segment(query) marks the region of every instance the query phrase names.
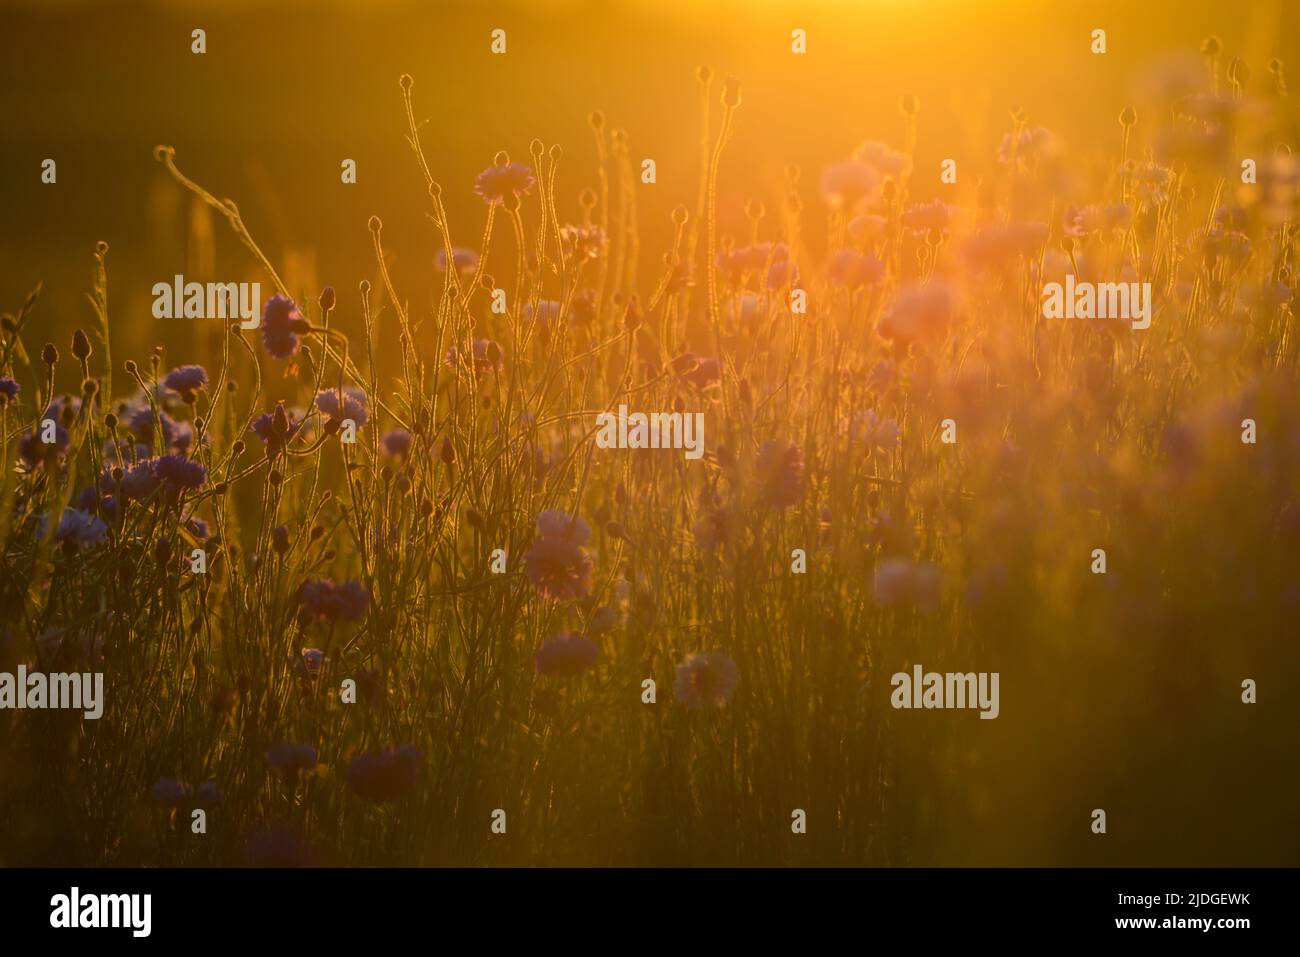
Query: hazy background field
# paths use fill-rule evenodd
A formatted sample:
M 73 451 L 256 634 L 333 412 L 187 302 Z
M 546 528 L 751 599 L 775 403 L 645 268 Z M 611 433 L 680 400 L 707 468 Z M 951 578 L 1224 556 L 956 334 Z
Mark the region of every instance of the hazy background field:
M 774 207 L 787 162 L 803 167 L 805 201 L 814 205 L 817 172 L 868 138 L 898 142 L 903 128 L 896 101 L 905 90 L 920 96 L 917 167 L 929 168 L 948 155 L 960 157 L 963 187 L 991 171 L 1011 105 L 1022 105 L 1031 123 L 1064 132 L 1077 148 L 1118 149 L 1117 105 L 1131 101 L 1144 64 L 1165 53 L 1193 50 L 1212 32 L 1262 72 L 1268 57 L 1294 51 L 1300 11 L 1290 3 L 1185 0 L 1171 16 L 1161 4 L 868 0 L 790 5 L 773 2 L 391 2 L 360 3 L 7 3 L 0 7 L 0 178 L 5 214 L 0 236 L 0 304 L 12 311 L 37 279 L 45 281 L 43 316 L 58 341 L 89 316 L 83 299 L 94 241 L 108 240 L 115 309 L 114 351 L 154 344 L 160 331 L 148 314 L 151 285 L 191 266 L 195 235 L 214 234 L 220 274 L 249 268 L 244 251 L 224 229 L 189 222 L 192 203 L 151 158 L 155 144 L 173 145 L 182 168 L 220 196 L 236 198 L 253 233 L 298 287 L 351 286 L 374 271 L 366 218 L 381 215 L 398 283 L 412 297 L 437 285 L 429 266 L 435 245 L 418 168 L 405 143 L 397 77 L 411 72 L 434 175 L 443 185 L 456 242 L 476 247 L 483 207 L 471 189 L 474 176 L 503 148 L 522 161 L 533 136 L 566 149 L 557 191 L 563 212 L 576 219 L 578 190 L 595 184 L 595 151 L 585 116 L 595 108 L 628 133 L 631 153 L 659 164 L 654 206 L 640 216 L 648 259 L 667 245 L 671 207 L 695 202 L 698 133 L 697 66 L 742 79 L 744 103 L 722 171 L 727 190 L 720 207 L 721 231 L 744 235 L 744 199 L 758 196 Z M 791 57 L 788 34 L 797 25 L 809 31 L 810 55 Z M 1096 25 L 1108 29 L 1109 53 L 1094 58 L 1086 39 Z M 499 26 L 508 31 L 509 55 L 489 54 L 489 33 Z M 58 160 L 59 185 L 41 188 L 40 161 Z M 358 184 L 339 184 L 341 159 L 357 160 Z M 190 53 L 190 30 L 207 29 L 208 54 Z M 917 182 L 914 198 L 937 196 L 938 186 Z M 172 329 L 169 346 L 192 331 Z

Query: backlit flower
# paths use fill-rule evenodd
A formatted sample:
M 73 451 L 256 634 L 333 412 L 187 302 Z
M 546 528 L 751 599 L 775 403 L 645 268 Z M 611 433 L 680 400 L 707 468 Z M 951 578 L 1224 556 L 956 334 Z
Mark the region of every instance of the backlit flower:
M 270 298 L 264 306 L 261 327 L 264 346 L 268 354 L 276 358 L 288 358 L 296 354 L 300 348 L 299 334 L 307 331 L 309 325 L 293 300 L 283 295 L 277 294 Z
M 200 365 L 185 365 L 172 370 L 167 374 L 163 381 L 165 387 L 179 394 L 183 401 L 192 403 L 195 399 L 197 392 L 208 385 L 208 376 L 206 370 Z
M 550 676 L 569 677 L 575 676 L 591 668 L 599 657 L 599 650 L 595 642 L 576 632 L 563 632 L 544 641 L 535 654 L 535 665 L 537 673 Z
M 535 178 L 530 168 L 518 161 L 489 167 L 477 175 L 475 182 L 475 192 L 489 204 L 499 204 L 507 194 L 521 195 L 528 194 L 535 183 Z
M 342 400 L 340 404 L 340 393 L 338 389 L 324 389 L 315 396 L 315 405 L 320 412 L 333 419 L 351 419 L 358 429 L 364 426 L 368 419 L 368 404 L 365 394 L 358 388 L 350 386 L 342 389 Z
M 719 652 L 689 654 L 675 669 L 674 693 L 689 708 L 720 708 L 725 706 L 733 695 L 738 683 L 738 672 L 735 662 L 728 656 Z

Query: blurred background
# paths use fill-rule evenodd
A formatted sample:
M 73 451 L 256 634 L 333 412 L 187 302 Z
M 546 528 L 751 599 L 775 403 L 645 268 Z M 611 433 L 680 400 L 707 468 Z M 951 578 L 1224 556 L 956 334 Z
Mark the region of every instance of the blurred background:
M 595 149 L 586 114 L 603 109 L 611 127 L 626 130 L 632 157 L 657 160 L 654 209 L 642 209 L 643 262 L 654 268 L 669 239 L 669 209 L 682 202 L 693 208 L 698 179 L 699 65 L 741 80 L 743 103 L 723 166 L 722 232 L 744 233 L 744 197 L 759 197 L 776 207 L 787 162 L 802 166 L 805 203 L 818 210 L 817 172 L 868 138 L 900 143 L 899 94 L 918 95 L 918 169 L 934 168 L 949 154 L 959 160 L 961 194 L 991 167 L 1012 106 L 1022 107 L 1030 124 L 1068 132 L 1076 148 L 1117 151 L 1119 109 L 1138 95 L 1144 67 L 1170 52 L 1195 50 L 1211 32 L 1262 75 L 1268 58 L 1293 52 L 1300 9 L 1295 3 L 1182 0 L 1174 17 L 1150 4 L 869 0 L 800 3 L 657 0 L 493 2 L 90 2 L 9 0 L 0 7 L 0 311 L 14 311 L 37 280 L 45 283 L 39 317 L 57 343 L 92 318 L 86 300 L 95 241 L 108 241 L 113 350 L 122 357 L 162 341 L 172 351 L 213 330 L 194 323 L 160 324 L 150 316 L 151 285 L 181 272 L 198 281 L 260 278 L 237 240 L 173 182 L 151 156 L 155 144 L 173 145 L 182 171 L 221 197 L 235 198 L 248 226 L 294 290 L 313 295 L 326 283 L 341 289 L 341 321 L 356 309 L 355 284 L 375 271 L 366 219 L 380 215 L 398 287 L 418 313 L 438 282 L 431 265 L 436 245 L 419 169 L 406 143 L 398 76 L 409 71 L 433 174 L 443 186 L 455 244 L 477 248 L 485 212 L 472 181 L 501 148 L 525 162 L 533 136 L 566 150 L 557 190 L 562 215 L 578 220 L 577 193 L 595 182 Z M 1089 33 L 1098 26 L 1108 30 L 1108 53 L 1091 55 Z M 807 30 L 809 55 L 790 54 L 790 30 Z M 58 185 L 40 183 L 41 161 L 57 160 Z M 507 30 L 507 55 L 490 53 L 490 32 Z M 358 184 L 340 183 L 340 162 L 356 160 Z M 207 31 L 207 54 L 191 54 L 191 30 Z M 919 201 L 938 185 L 918 177 L 911 190 Z

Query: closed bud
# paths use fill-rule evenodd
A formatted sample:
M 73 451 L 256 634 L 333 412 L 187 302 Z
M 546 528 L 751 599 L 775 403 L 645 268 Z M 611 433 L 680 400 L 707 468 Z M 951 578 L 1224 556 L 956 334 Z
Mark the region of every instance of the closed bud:
M 725 106 L 733 109 L 739 106 L 741 102 L 740 85 L 738 80 L 733 76 L 726 79 L 723 92 L 722 101 Z
M 86 334 L 82 329 L 79 328 L 74 331 L 72 342 L 72 354 L 79 360 L 85 361 L 90 355 L 92 351 L 91 344 Z

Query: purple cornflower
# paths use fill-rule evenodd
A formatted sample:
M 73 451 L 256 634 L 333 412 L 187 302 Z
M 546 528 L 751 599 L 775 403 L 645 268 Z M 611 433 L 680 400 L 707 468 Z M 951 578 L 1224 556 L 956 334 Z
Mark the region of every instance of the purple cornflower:
M 107 527 L 101 519 L 87 511 L 68 508 L 64 512 L 55 531 L 55 538 L 59 541 L 79 549 L 93 548 L 103 543 L 107 534 Z M 49 515 L 43 515 L 40 521 L 39 534 L 43 537 L 49 529 Z
M 199 365 L 185 365 L 172 370 L 167 374 L 163 381 L 163 385 L 167 388 L 178 393 L 185 403 L 194 403 L 198 391 L 208 385 L 208 375 L 205 369 Z
M 704 391 L 720 383 L 722 376 L 721 361 L 715 357 L 698 357 L 696 365 L 687 372 L 683 373 L 681 377 L 699 390 Z
M 214 780 L 209 780 L 202 783 L 196 791 L 194 802 L 198 808 L 212 808 L 222 803 L 222 794 L 220 788 Z
M 265 755 L 268 764 L 274 769 L 282 772 L 291 777 L 295 777 L 299 771 L 308 771 L 315 767 L 318 759 L 316 750 L 310 746 L 285 742 L 272 746 Z
M 18 396 L 21 391 L 21 387 L 15 379 L 7 377 L 0 377 L 0 396 L 6 403 L 11 402 L 16 402 Z
M 885 269 L 882 261 L 872 253 L 861 254 L 851 249 L 841 249 L 831 256 L 827 269 L 828 277 L 833 285 L 854 289 L 877 283 L 883 278 Z
M 120 483 L 120 492 L 126 499 L 145 499 L 159 488 L 160 479 L 157 473 L 157 460 L 147 459 L 135 464 L 125 471 Z
M 54 441 L 50 444 L 41 440 L 46 427 L 43 423 L 38 430 L 28 432 L 19 440 L 19 455 L 26 468 L 31 471 L 42 465 L 49 465 L 61 460 L 66 453 L 70 442 L 69 432 L 55 422 L 53 433 Z
M 304 423 L 296 420 L 292 412 L 284 409 L 281 402 L 274 412 L 264 412 L 257 416 L 250 425 L 250 429 L 268 448 L 268 452 L 273 453 L 289 442 Z M 276 422 L 282 416 L 282 421 Z
M 177 807 L 190 792 L 190 786 L 175 779 L 162 777 L 152 786 L 151 793 L 153 800 L 166 807 Z
M 413 787 L 418 779 L 422 759 L 419 751 L 411 745 L 402 745 L 378 751 L 365 751 L 356 755 L 350 763 L 346 775 L 349 786 L 362 798 L 374 802 L 384 802 L 394 800 Z
M 905 228 L 917 232 L 925 232 L 931 230 L 943 230 L 949 228 L 957 209 L 937 199 L 927 203 L 914 203 L 908 206 L 902 217 L 902 223 Z
M 472 250 L 461 247 L 452 247 L 452 262 L 456 270 L 463 273 L 472 272 L 478 268 L 480 258 L 478 254 Z M 445 272 L 447 267 L 447 255 L 444 248 L 435 254 L 435 268 L 441 272 Z
M 361 621 L 365 616 L 369 602 L 369 594 L 359 581 L 353 580 L 336 583 L 328 579 L 309 579 L 300 586 L 298 595 L 303 617 L 310 621 L 326 620 L 332 622 L 343 621 Z
M 386 453 L 395 458 L 404 458 L 409 454 L 412 438 L 410 432 L 399 428 L 389 432 L 382 438 L 381 443 Z
M 729 252 L 720 252 L 717 257 L 717 266 L 734 282 L 740 282 L 745 275 L 767 269 L 767 284 L 769 288 L 775 288 L 798 276 L 798 269 L 790 260 L 790 249 L 783 243 L 764 242 L 735 249 Z
M 158 458 L 155 463 L 155 472 L 159 480 L 165 483 L 173 492 L 187 489 L 194 490 L 203 486 L 207 478 L 207 468 L 200 463 L 179 455 L 170 454 Z
M 594 666 L 599 654 L 598 646 L 588 638 L 576 632 L 562 632 L 544 641 L 535 654 L 535 667 L 538 674 L 569 677 L 578 675 Z
M 500 204 L 507 194 L 521 195 L 529 193 L 536 181 L 530 168 L 520 162 L 513 162 L 491 166 L 481 172 L 475 179 L 475 192 L 491 205 Z
M 281 294 L 277 294 L 267 301 L 264 307 L 261 325 L 264 347 L 271 356 L 282 359 L 288 358 L 296 354 L 300 347 L 299 334 L 307 332 L 310 327 L 293 300 Z
M 152 452 L 154 447 L 155 425 L 154 411 L 150 406 L 145 405 L 127 413 L 124 418 L 124 424 L 140 444 Z M 187 450 L 193 439 L 193 430 L 189 423 L 178 422 L 164 411 L 159 410 L 157 422 L 161 424 L 164 448 L 171 451 L 182 451 Z
M 876 189 L 881 179 L 879 172 L 873 167 L 859 160 L 849 160 L 828 167 L 824 170 L 820 183 L 821 191 L 828 204 L 833 208 L 851 209 Z
M 569 601 L 587 596 L 593 586 L 594 566 L 592 559 L 582 547 L 590 537 L 590 527 L 580 519 L 558 510 L 547 510 L 540 513 L 537 524 L 539 535 L 525 554 L 525 574 L 545 597 L 556 600 Z
M 106 483 L 102 478 L 98 486 L 89 486 L 81 490 L 77 499 L 77 507 L 81 510 L 93 514 L 97 513 L 110 518 L 115 518 L 117 511 L 117 503 L 114 495 L 102 491 L 113 488 L 115 484 L 109 476 Z
M 368 419 L 368 408 L 366 396 L 359 388 L 349 386 L 342 389 L 342 404 L 340 409 L 340 394 L 338 389 L 324 389 L 315 396 L 315 405 L 320 412 L 333 419 L 352 419 L 358 429 L 364 426 Z
M 309 648 L 302 648 L 296 658 L 292 658 L 296 676 L 305 681 L 313 680 L 324 671 L 329 664 L 329 660 L 321 649 Z
M 475 369 L 477 374 L 481 375 L 501 371 L 504 353 L 500 345 L 492 339 L 476 339 L 471 342 L 471 350 Z M 447 353 L 446 361 L 449 366 L 455 367 L 460 360 L 461 354 L 457 347 L 453 345 Z

